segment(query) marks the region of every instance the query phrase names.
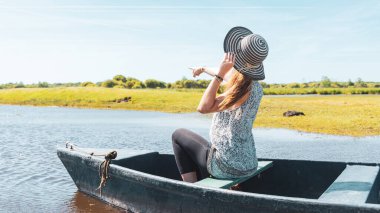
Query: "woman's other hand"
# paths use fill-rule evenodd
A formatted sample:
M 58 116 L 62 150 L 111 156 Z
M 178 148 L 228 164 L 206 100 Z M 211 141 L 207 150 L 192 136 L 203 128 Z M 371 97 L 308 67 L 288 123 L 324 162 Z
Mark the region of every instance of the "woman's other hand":
M 197 68 L 191 68 L 193 73 L 193 77 L 199 76 L 199 75 L 205 71 L 205 68 L 203 67 L 199 67 Z
M 235 55 L 233 53 L 229 52 L 227 54 L 226 52 L 223 60 L 220 66 L 218 74 L 220 77 L 224 78 L 227 73 L 231 70 L 235 62 Z

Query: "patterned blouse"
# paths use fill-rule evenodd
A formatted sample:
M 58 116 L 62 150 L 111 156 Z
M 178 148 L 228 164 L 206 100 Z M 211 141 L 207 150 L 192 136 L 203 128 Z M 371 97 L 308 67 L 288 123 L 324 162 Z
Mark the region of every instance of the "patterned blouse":
M 211 143 L 211 148 L 208 155 L 207 164 L 207 171 L 213 176 L 217 178 L 234 178 L 248 176 L 256 171 L 258 163 L 256 155 L 256 151 L 252 131 L 253 124 L 263 95 L 263 90 L 258 81 L 253 81 L 251 85 L 251 91 L 247 100 L 237 108 L 232 110 L 226 110 L 214 113 L 209 134 Z

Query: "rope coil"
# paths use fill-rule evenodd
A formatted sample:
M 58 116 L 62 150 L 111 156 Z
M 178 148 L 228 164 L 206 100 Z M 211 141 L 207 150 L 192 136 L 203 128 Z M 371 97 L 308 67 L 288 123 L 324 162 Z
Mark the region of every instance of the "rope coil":
M 105 155 L 105 159 L 99 166 L 99 171 L 100 183 L 97 189 L 95 190 L 99 190 L 100 194 L 100 197 L 102 194 L 102 189 L 105 185 L 107 181 L 110 177 L 108 173 L 111 160 L 115 159 L 117 156 L 117 152 L 115 151 L 111 151 L 111 152 Z
M 101 197 L 102 195 L 102 189 L 105 185 L 107 181 L 110 177 L 108 173 L 109 173 L 109 169 L 111 161 L 117 157 L 117 153 L 116 151 L 112 151 L 106 154 L 96 154 L 93 152 L 87 152 L 81 149 L 76 145 L 69 142 L 66 143 L 66 148 L 77 151 L 93 156 L 103 156 L 106 158 L 105 159 L 99 166 L 99 171 L 100 183 L 98 187 L 94 190 L 99 190 L 100 194 Z

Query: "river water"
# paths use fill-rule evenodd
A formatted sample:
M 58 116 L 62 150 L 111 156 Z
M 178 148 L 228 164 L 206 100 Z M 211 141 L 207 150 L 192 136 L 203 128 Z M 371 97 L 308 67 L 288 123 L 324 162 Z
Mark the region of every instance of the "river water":
M 80 109 L 72 108 L 16 106 L 0 105 L 0 212 L 118 212 L 123 210 L 113 207 L 79 192 L 56 154 L 56 146 L 62 146 L 68 141 L 83 147 L 114 148 L 122 148 L 154 150 L 164 153 L 172 153 L 171 134 L 177 128 L 182 127 L 190 129 L 198 133 L 207 139 L 211 118 L 197 113 L 176 114 L 155 112 L 116 110 Z M 257 149 L 258 157 L 266 157 L 324 159 L 328 156 L 333 160 L 340 161 L 352 160 L 374 162 L 380 162 L 379 152 L 374 150 L 380 150 L 380 137 L 366 137 L 358 138 L 333 136 L 318 134 L 307 134 L 300 132 L 281 129 L 260 129 L 253 129 Z M 323 152 L 327 147 L 330 153 Z

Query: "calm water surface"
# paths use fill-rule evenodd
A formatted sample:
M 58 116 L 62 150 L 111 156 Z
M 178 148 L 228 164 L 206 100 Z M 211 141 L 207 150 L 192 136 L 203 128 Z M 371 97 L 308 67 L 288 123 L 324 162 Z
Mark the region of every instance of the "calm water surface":
M 56 154 L 56 145 L 64 145 L 67 140 L 83 147 L 126 148 L 156 150 L 163 153 L 172 153 L 171 134 L 176 128 L 183 127 L 188 128 L 198 133 L 207 139 L 211 118 L 197 113 L 177 114 L 135 111 L 78 109 L 71 108 L 14 106 L 0 105 L 0 211 L 5 212 L 117 212 L 122 211 L 77 191 L 77 189 Z M 296 157 L 300 155 L 283 148 L 289 143 L 297 143 L 295 150 L 300 148 L 300 144 L 305 145 L 305 149 L 314 152 L 327 140 L 333 143 L 349 147 L 361 144 L 361 152 L 370 152 L 374 146 L 380 146 L 380 137 L 351 138 L 314 134 L 306 134 L 295 131 L 276 129 L 255 129 L 254 133 L 259 157 L 270 157 L 278 155 Z M 346 156 L 352 156 L 358 148 L 354 147 Z M 363 154 L 363 158 L 367 156 L 369 161 L 375 159 L 370 156 Z

